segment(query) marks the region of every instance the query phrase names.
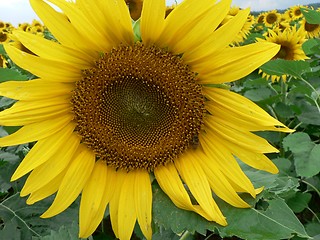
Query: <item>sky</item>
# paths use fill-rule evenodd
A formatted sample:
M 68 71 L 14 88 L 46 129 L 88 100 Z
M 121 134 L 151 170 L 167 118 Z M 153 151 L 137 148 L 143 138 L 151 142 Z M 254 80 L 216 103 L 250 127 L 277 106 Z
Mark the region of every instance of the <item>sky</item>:
M 15 26 L 16 26 L 20 23 L 26 22 L 31 23 L 33 19 L 39 19 L 30 6 L 29 0 L 0 0 L 0 20 L 7 22 L 9 22 Z M 311 3 L 320 2 L 319 0 L 233 0 L 233 5 L 243 8 L 250 7 L 252 11 L 266 11 L 276 9 L 285 9 L 292 6 L 297 5 L 303 5 Z M 170 5 L 176 1 L 174 0 L 167 0 L 167 4 Z M 177 2 L 181 2 L 181 0 L 177 0 Z M 201 2 L 201 0 L 198 1 Z

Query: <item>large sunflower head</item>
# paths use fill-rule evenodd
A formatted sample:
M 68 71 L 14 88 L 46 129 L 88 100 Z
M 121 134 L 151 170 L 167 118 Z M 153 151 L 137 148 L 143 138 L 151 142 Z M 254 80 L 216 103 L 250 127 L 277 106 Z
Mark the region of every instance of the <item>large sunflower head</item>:
M 212 191 L 219 197 L 233 206 L 242 208 L 250 206 L 240 198 L 237 192 L 246 192 L 255 197 L 256 192 L 251 182 L 238 165 L 235 156 L 252 167 L 273 173 L 278 171 L 276 167 L 264 154 L 278 151 L 265 140 L 255 135 L 255 131 L 274 131 L 291 132 L 288 128 L 247 99 L 222 87 L 221 84 L 234 81 L 245 76 L 273 57 L 279 50 L 279 45 L 267 41 L 239 47 L 228 47 L 248 19 L 249 10 L 241 10 L 224 25 L 219 26 L 229 11 L 231 0 L 214 1 L 205 0 L 200 4 L 194 0 L 186 0 L 180 4 L 166 17 L 165 0 L 144 0 L 140 21 L 140 34 L 133 30 L 132 21 L 125 1 L 97 1 L 81 0 L 74 2 L 59 0 L 31 0 L 31 5 L 57 41 L 53 41 L 22 31 L 15 31 L 14 35 L 32 54 L 27 53 L 8 43 L 4 45 L 7 53 L 16 64 L 38 77 L 34 80 L 5 82 L 0 85 L 0 95 L 18 100 L 13 106 L 0 113 L 0 124 L 7 126 L 22 126 L 18 131 L 0 139 L 0 146 L 8 146 L 37 141 L 12 176 L 12 181 L 30 173 L 21 192 L 22 197 L 29 195 L 27 203 L 32 204 L 56 193 L 54 201 L 42 217 L 51 217 L 63 211 L 81 194 L 79 221 L 80 227 L 80 237 L 88 237 L 96 228 L 102 219 L 108 203 L 112 226 L 116 236 L 121 239 L 130 239 L 136 220 L 147 240 L 151 238 L 152 205 L 151 174 L 177 207 L 198 213 L 209 221 L 213 221 L 226 226 L 226 220 L 212 197 Z M 188 191 L 196 199 L 196 203 L 192 202 Z

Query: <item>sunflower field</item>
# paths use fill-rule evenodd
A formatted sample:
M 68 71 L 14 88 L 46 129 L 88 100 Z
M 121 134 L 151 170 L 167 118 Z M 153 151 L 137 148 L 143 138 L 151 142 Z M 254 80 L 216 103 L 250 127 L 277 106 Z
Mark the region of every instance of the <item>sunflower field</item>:
M 30 0 L 30 4 L 41 20 L 15 25 L 0 21 L 0 240 L 73 240 L 78 239 L 101 240 L 126 239 L 183 240 L 246 239 L 251 240 L 309 239 L 320 240 L 320 8 L 316 5 L 303 6 L 297 5 L 282 11 L 275 10 L 256 13 L 232 5 L 230 0 L 213 1 L 207 0 L 201 5 L 195 0 L 185 0 L 180 4 L 166 6 L 164 0 L 89 1 L 41 0 Z

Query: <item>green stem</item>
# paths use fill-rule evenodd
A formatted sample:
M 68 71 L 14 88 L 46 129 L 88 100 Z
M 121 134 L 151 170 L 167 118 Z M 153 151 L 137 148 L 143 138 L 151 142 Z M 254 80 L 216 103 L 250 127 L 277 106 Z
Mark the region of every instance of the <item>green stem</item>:
M 282 101 L 285 105 L 287 101 L 287 86 L 286 82 L 281 79 L 281 91 Z
M 319 223 L 320 223 L 320 220 L 314 211 L 308 207 L 306 208 L 312 213 Z
M 278 95 L 278 91 L 272 86 L 272 83 L 268 83 L 269 88 Z
M 320 198 L 320 192 L 315 186 L 308 182 L 304 180 L 302 180 L 300 181 L 304 183 L 313 189 L 318 195 Z
M 102 233 L 105 233 L 106 229 L 105 228 L 104 220 L 103 218 L 100 224 L 101 224 L 101 229 Z
M 192 235 L 189 231 L 186 230 L 182 235 L 179 240 L 184 240 L 188 239 L 189 236 L 193 236 Z
M 316 99 L 311 98 L 314 102 L 317 108 L 319 113 L 320 113 L 320 107 L 318 103 L 318 99 L 320 98 L 320 94 L 318 92 L 309 82 L 302 78 L 301 77 L 301 81 L 302 81 L 310 87 L 316 95 Z

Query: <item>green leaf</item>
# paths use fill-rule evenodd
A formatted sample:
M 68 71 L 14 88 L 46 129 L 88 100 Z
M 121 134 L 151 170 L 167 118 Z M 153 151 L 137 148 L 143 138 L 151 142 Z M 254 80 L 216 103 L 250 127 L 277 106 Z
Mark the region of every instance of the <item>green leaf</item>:
M 178 240 L 181 238 L 178 236 L 173 232 L 169 229 L 165 230 L 166 229 L 161 229 L 161 230 L 157 232 L 154 235 L 153 233 L 152 239 L 155 240 L 163 240 L 167 239 L 174 240 Z
M 73 222 L 70 226 L 66 226 L 64 225 L 60 227 L 58 231 L 55 231 L 51 230 L 49 235 L 43 237 L 35 238 L 33 239 L 44 240 L 78 240 L 78 230 L 79 232 L 78 224 L 77 224 Z
M 28 80 L 28 77 L 25 75 L 23 75 L 17 71 L 13 69 L 9 68 L 0 68 L 0 82 L 8 81 L 9 80 Z
M 309 193 L 305 193 L 297 192 L 295 196 L 287 200 L 287 203 L 290 208 L 296 213 L 300 213 L 301 212 L 306 208 L 308 207 L 308 204 L 311 199 L 312 195 Z
M 314 236 L 318 235 L 320 238 L 320 223 L 318 222 L 309 222 L 311 223 L 307 223 L 306 226 L 306 230 L 309 235 L 313 237 Z
M 276 59 L 268 62 L 261 66 L 262 71 L 270 75 L 275 75 L 280 76 L 285 75 L 289 75 L 294 77 L 300 79 L 302 78 L 302 74 L 306 72 L 310 72 L 311 71 L 309 62 L 298 60 L 300 61 L 293 61 L 281 59 Z
M 299 120 L 300 121 L 305 124 L 310 124 L 320 126 L 320 115 L 317 107 L 316 106 L 312 106 L 310 105 L 304 104 L 302 113 L 301 114 L 297 116 Z
M 319 159 L 320 153 L 320 144 L 316 145 L 316 144 L 312 142 L 308 134 L 300 132 L 301 133 L 296 133 L 289 135 L 283 139 L 283 145 L 286 150 L 290 150 L 293 153 L 295 166 L 298 176 L 306 177 L 310 177 L 314 176 L 320 172 L 320 163 Z
M 5 50 L 4 49 L 3 44 L 0 44 L 0 54 L 2 55 L 6 54 Z
M 268 205 L 267 210 L 258 210 L 253 208 L 249 209 L 240 209 L 234 210 L 229 208 L 225 213 L 229 220 L 229 225 L 224 228 L 220 227 L 219 231 L 222 236 L 232 236 L 234 235 L 244 239 L 261 239 L 265 240 L 272 239 L 276 240 L 281 239 L 288 239 L 295 235 L 306 238 L 309 238 L 304 228 L 292 211 L 281 198 L 267 201 Z
M 307 22 L 311 24 L 320 24 L 320 12 L 318 12 L 314 10 L 307 8 L 300 8 Z
M 276 199 L 267 201 L 268 206 L 266 210 L 258 210 L 253 208 L 243 209 L 235 208 L 217 199 L 217 203 L 224 214 L 227 218 L 228 226 L 224 227 L 218 225 L 212 222 L 207 221 L 203 218 L 193 212 L 182 210 L 176 207 L 166 195 L 162 191 L 159 186 L 154 186 L 153 220 L 156 224 L 165 228 L 170 229 L 177 234 L 181 234 L 185 229 L 192 233 L 196 231 L 201 234 L 205 235 L 207 229 L 213 231 L 217 228 L 221 237 L 232 236 L 236 236 L 245 239 L 265 240 L 272 239 L 287 239 L 296 234 L 302 237 L 309 238 L 303 226 L 299 221 L 291 210 L 282 199 Z M 250 204 L 254 204 L 252 200 Z M 247 201 L 249 199 L 245 197 Z
M 292 163 L 289 159 L 283 158 L 275 158 L 277 159 L 273 159 L 271 160 L 275 163 L 279 170 L 279 174 L 291 175 L 292 167 Z
M 11 229 L 15 229 L 13 230 L 22 236 L 17 239 L 30 239 L 33 237 L 41 237 L 50 234 L 50 230 L 58 231 L 61 225 L 71 225 L 73 221 L 77 221 L 78 217 L 78 201 L 71 205 L 68 209 L 56 216 L 51 218 L 45 219 L 40 218 L 40 216 L 50 205 L 52 201 L 52 197 L 43 200 L 39 202 L 32 205 L 27 205 L 25 202 L 25 198 L 21 198 L 18 192 L 0 203 L 0 218 L 4 227 L 8 226 Z M 0 235 L 1 237 L 1 230 Z
M 142 39 L 141 40 L 140 24 L 140 19 L 136 20 L 138 21 L 132 21 L 133 30 L 134 34 L 134 39 L 135 43 L 137 41 L 141 41 Z
M 6 152 L 0 151 L 0 193 L 6 193 L 12 187 L 12 183 L 10 181 L 12 173 L 16 168 L 20 159 L 20 157 L 16 154 L 10 152 Z
M 272 92 L 269 88 L 263 87 L 256 89 L 251 89 L 245 92 L 244 95 L 246 97 L 255 102 L 261 101 L 266 99 L 272 96 Z
M 320 47 L 320 40 L 318 39 L 316 39 L 312 38 L 314 39 L 309 39 L 305 42 L 304 42 L 302 46 L 303 50 L 304 51 L 306 55 L 316 54 L 317 52 L 319 55 L 320 51 L 319 53 Z

